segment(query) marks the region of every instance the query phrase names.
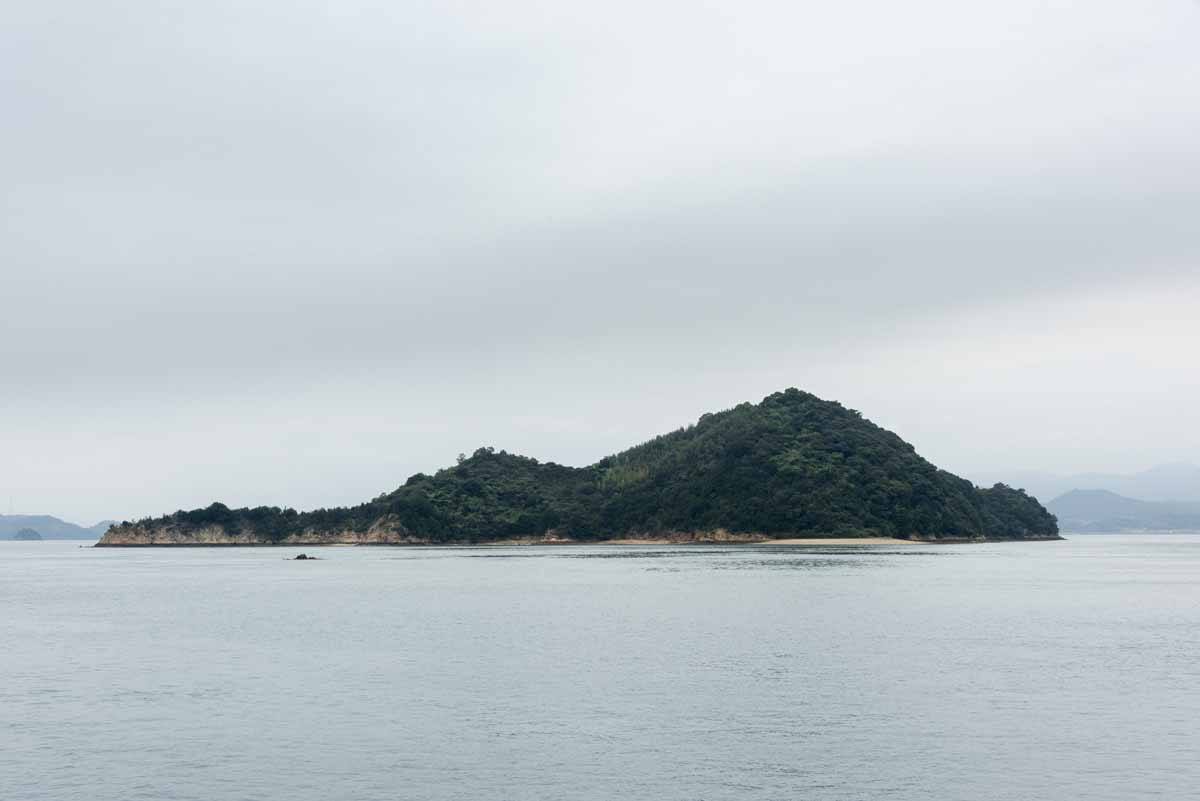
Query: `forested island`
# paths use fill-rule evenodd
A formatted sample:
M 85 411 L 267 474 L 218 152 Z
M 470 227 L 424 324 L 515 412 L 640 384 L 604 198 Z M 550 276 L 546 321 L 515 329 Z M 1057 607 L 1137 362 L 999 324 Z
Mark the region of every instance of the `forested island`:
M 358 506 L 305 512 L 275 507 L 231 509 L 221 504 L 112 526 L 98 546 L 194 545 L 465 544 L 503 541 L 592 542 L 619 539 L 666 539 L 674 541 L 758 541 L 797 537 L 883 537 L 929 541 L 1058 539 L 1056 518 L 1024 491 L 1000 484 L 984 489 L 932 465 L 897 435 L 874 424 L 855 411 L 793 388 L 725 411 L 703 415 L 698 422 L 584 467 L 568 467 L 485 447 L 432 475 L 416 473 L 397 489 Z

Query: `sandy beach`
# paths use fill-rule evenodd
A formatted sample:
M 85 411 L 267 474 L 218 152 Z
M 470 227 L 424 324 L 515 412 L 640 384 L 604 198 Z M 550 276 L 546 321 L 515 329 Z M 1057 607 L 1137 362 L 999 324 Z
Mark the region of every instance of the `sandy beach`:
M 566 539 L 547 539 L 535 538 L 502 540 L 477 544 L 496 547 L 538 545 L 630 546 L 705 545 L 800 545 L 823 546 L 894 545 L 928 545 L 930 542 L 881 537 L 831 537 L 825 538 L 815 537 L 810 538 L 752 539 L 698 539 L 642 538 L 623 538 L 593 541 L 585 541 Z
M 927 541 L 909 540 L 894 538 L 880 537 L 844 538 L 791 538 L 767 540 L 757 544 L 772 545 L 890 545 L 896 544 L 905 545 L 928 545 Z

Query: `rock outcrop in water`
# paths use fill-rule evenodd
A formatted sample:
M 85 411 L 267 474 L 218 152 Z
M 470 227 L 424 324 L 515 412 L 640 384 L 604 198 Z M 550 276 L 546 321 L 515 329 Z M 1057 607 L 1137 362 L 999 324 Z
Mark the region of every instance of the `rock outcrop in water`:
M 595 541 L 618 538 L 663 538 L 678 541 L 756 541 L 787 537 L 890 537 L 926 540 L 1057 539 L 1057 522 L 1033 497 L 1002 484 L 984 490 L 928 463 L 907 442 L 840 405 L 791 388 L 755 404 L 745 403 L 583 468 L 568 467 L 485 448 L 434 475 L 416 474 L 401 487 L 360 506 L 304 512 L 272 507 L 233 510 L 222 504 L 112 527 L 99 545 L 279 545 L 471 543 L 513 539 L 531 541 Z

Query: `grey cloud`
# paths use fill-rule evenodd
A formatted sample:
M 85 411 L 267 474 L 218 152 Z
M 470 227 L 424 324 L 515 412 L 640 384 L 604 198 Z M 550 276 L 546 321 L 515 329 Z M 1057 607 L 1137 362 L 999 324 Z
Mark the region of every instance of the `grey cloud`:
M 1008 373 L 991 395 L 938 386 L 938 364 L 956 360 L 963 333 L 931 345 L 926 330 L 962 332 L 964 319 L 1026 319 L 1046 302 L 1062 320 L 1113 293 L 1160 299 L 1162 286 L 1197 287 L 1200 153 L 1196 6 L 1016 2 L 987 8 L 930 0 L 906 4 L 610 4 L 584 12 L 557 4 L 85 3 L 63 0 L 13 8 L 0 45 L 0 98 L 6 115 L 0 150 L 0 368 L 5 380 L 0 437 L 28 468 L 0 467 L 0 482 L 57 514 L 56 481 L 93 517 L 159 510 L 215 494 L 252 502 L 257 494 L 303 506 L 352 500 L 485 441 L 544 450 L 555 458 L 583 461 L 704 411 L 793 383 L 845 397 L 953 463 L 976 468 L 1139 469 L 1115 462 L 1176 454 L 1177 442 L 1154 451 L 1110 444 L 1004 451 L 1018 423 L 995 425 L 993 464 L 978 464 L 989 441 L 956 448 L 919 404 L 876 389 L 920 376 L 929 393 L 957 393 L 960 419 L 974 419 L 967 407 L 1009 408 L 1014 385 L 1034 396 L 1048 385 L 1043 368 Z M 1072 376 L 1044 403 L 1097 425 L 1135 407 L 1099 404 L 1079 342 L 1053 375 Z M 148 479 L 181 449 L 198 455 L 189 471 Z M 1146 360 L 1127 369 L 1144 381 L 1174 379 Z M 230 469 L 221 454 L 254 447 L 245 473 Z M 276 479 L 286 461 L 308 465 L 308 478 Z M 892 348 L 913 361 L 896 373 L 879 353 Z M 1195 386 L 1177 383 L 1170 402 L 1200 399 Z M 1154 321 L 1160 300 L 1147 300 L 1139 313 Z M 81 447 L 100 453 L 75 471 Z M 1147 347 L 1172 349 L 1167 329 Z M 968 380 L 988 382 L 984 359 Z M 981 349 L 994 331 L 970 331 Z M 315 476 L 332 464 L 344 479 Z M 104 471 L 105 491 L 86 489 Z

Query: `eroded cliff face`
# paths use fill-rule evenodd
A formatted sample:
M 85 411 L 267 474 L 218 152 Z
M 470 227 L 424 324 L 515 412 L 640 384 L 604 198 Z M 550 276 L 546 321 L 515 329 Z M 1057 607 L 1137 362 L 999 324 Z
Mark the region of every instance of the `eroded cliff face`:
M 131 524 L 112 527 L 96 545 L 100 547 L 199 546 L 400 545 L 456 544 L 417 535 L 409 531 L 396 519 L 386 517 L 376 521 L 367 531 L 310 529 L 276 540 L 252 529 L 231 532 L 219 526 L 190 526 L 157 521 L 146 524 Z M 753 543 L 769 541 L 771 537 L 762 534 L 729 532 L 723 529 L 700 531 L 673 531 L 628 533 L 616 538 L 623 542 L 718 543 Z M 561 544 L 579 542 L 554 530 L 550 530 L 541 535 L 482 541 L 508 544 Z
M 217 525 L 196 526 L 158 521 L 112 527 L 96 545 L 103 547 L 240 546 L 402 545 L 465 544 L 461 541 L 449 543 L 413 533 L 407 529 L 393 515 L 377 519 L 366 531 L 308 529 L 276 540 L 252 529 L 242 529 L 232 533 Z M 621 543 L 670 543 L 749 544 L 796 538 L 818 540 L 823 538 L 810 532 L 772 535 L 715 529 L 695 531 L 649 531 L 624 533 L 612 539 Z M 580 542 L 556 530 L 548 530 L 541 535 L 480 541 L 484 543 L 514 545 L 564 544 Z M 985 542 L 984 538 L 925 537 L 913 535 L 902 539 L 933 543 Z M 1056 535 L 1027 537 L 1029 539 L 1061 539 Z M 603 542 L 606 538 L 582 540 L 582 542 Z M 841 541 L 854 537 L 829 537 Z
M 275 540 L 260 532 L 246 528 L 231 532 L 218 525 L 201 526 L 156 522 L 145 524 L 127 524 L 112 526 L 97 544 L 98 547 L 137 546 L 198 546 L 327 545 L 384 545 L 429 544 L 430 540 L 412 535 L 393 517 L 382 517 L 365 531 L 309 529 Z

